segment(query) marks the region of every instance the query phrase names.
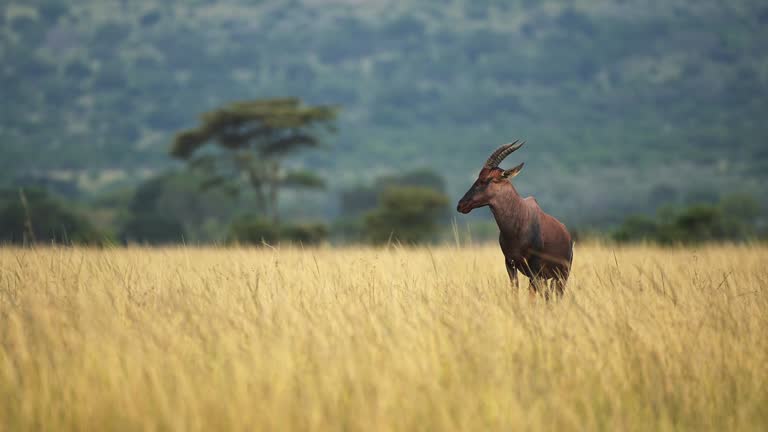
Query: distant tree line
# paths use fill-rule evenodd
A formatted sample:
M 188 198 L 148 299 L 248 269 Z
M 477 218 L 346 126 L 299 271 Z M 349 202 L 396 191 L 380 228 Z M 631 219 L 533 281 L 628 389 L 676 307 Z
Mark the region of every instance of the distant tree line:
M 384 18 L 366 13 L 363 8 L 329 8 L 309 2 L 277 2 L 264 11 L 245 0 L 231 0 L 226 3 L 243 6 L 238 15 L 198 13 L 204 2 L 147 0 L 134 7 L 128 2 L 33 0 L 0 5 L 0 95 L 11 103 L 0 104 L 0 183 L 31 171 L 163 170 L 170 166 L 163 137 L 189 125 L 196 114 L 217 102 L 261 95 L 298 95 L 309 101 L 345 105 L 338 145 L 345 151 L 318 155 L 312 167 L 347 169 L 374 163 L 379 167 L 400 166 L 428 155 L 444 169 L 464 169 L 463 160 L 480 160 L 487 149 L 467 143 L 497 143 L 520 130 L 532 144 L 531 158 L 550 158 L 568 180 L 551 183 L 549 209 L 572 220 L 586 213 L 606 228 L 627 212 L 652 211 L 657 204 L 636 201 L 625 209 L 615 205 L 582 207 L 583 200 L 568 187 L 579 171 L 626 166 L 642 169 L 655 181 L 634 182 L 633 197 L 672 179 L 659 179 L 661 160 L 672 165 L 692 161 L 704 171 L 720 173 L 720 162 L 728 162 L 728 177 L 743 186 L 766 181 L 768 151 L 763 138 L 768 134 L 765 72 L 768 13 L 764 1 L 746 0 L 733 7 L 722 1 L 704 9 L 697 1 L 666 2 L 650 9 L 637 2 L 508 1 L 460 0 L 446 13 L 440 0 L 406 1 Z M 695 182 L 674 183 L 681 196 L 690 193 Z M 606 199 L 621 200 L 622 192 L 604 185 Z M 197 160 L 216 146 L 206 145 L 190 157 Z M 717 195 L 731 189 L 731 185 L 714 181 Z M 458 176 L 446 179 L 458 190 Z M 312 179 L 294 177 L 301 185 Z M 261 185 L 269 200 L 268 182 Z M 202 121 L 197 132 L 208 128 Z M 605 13 L 606 8 L 623 13 Z
M 37 187 L 0 189 L 0 244 L 78 244 L 97 245 L 130 243 L 160 245 L 166 244 L 223 242 L 231 244 L 254 245 L 289 243 L 309 245 L 331 241 L 339 243 L 396 243 L 413 244 L 440 240 L 446 233 L 450 216 L 447 196 L 432 182 L 440 177 L 426 169 L 414 172 L 380 177 L 371 184 L 346 190 L 339 194 L 340 214 L 332 223 L 304 221 L 276 224 L 269 218 L 235 201 L 225 190 L 200 191 L 198 186 L 201 179 L 187 172 L 167 173 L 148 180 L 125 197 L 121 195 L 95 202 L 77 204 Z M 631 215 L 614 231 L 591 233 L 599 238 L 606 235 L 620 243 L 646 242 L 667 245 L 730 241 L 743 242 L 768 238 L 768 228 L 763 211 L 751 196 L 733 194 L 717 203 L 662 207 L 655 216 Z M 107 224 L 99 220 L 104 210 L 119 209 Z
M 171 146 L 170 155 L 185 162 L 184 168 L 162 172 L 127 191 L 117 191 L 101 198 L 73 205 L 78 194 L 68 183 L 54 182 L 32 176 L 25 179 L 29 186 L 0 190 L 0 243 L 158 244 L 223 242 L 231 244 L 271 245 L 280 243 L 317 244 L 327 241 L 412 244 L 439 241 L 450 221 L 449 201 L 444 178 L 428 168 L 379 176 L 371 181 L 339 191 L 338 214 L 331 225 L 319 215 L 297 217 L 285 210 L 284 192 L 319 191 L 325 188 L 325 181 L 309 164 L 299 169 L 291 157 L 309 150 L 328 147 L 323 142 L 335 129 L 336 107 L 324 105 L 307 105 L 295 97 L 234 102 L 202 114 L 198 126 L 178 132 Z M 746 195 L 731 195 L 714 204 L 661 208 L 655 217 L 639 215 L 630 216 L 610 235 L 618 242 L 648 241 L 663 244 L 684 244 L 715 241 L 747 241 L 767 234 L 759 202 Z M 299 194 L 294 196 L 293 209 L 306 207 Z M 48 192 L 44 186 L 69 198 L 69 202 Z
M 690 244 L 723 241 L 746 241 L 763 237 L 767 234 L 764 222 L 760 220 L 761 210 L 758 202 L 753 197 L 742 195 L 731 195 L 714 204 L 698 204 L 685 207 L 666 206 L 661 208 L 655 217 L 636 215 L 628 217 L 612 235 L 613 239 L 619 242 L 630 242 L 647 241 L 666 245 L 679 244 Z
M 34 188 L 26 189 L 0 189 L 0 244 L 68 244 L 72 243 L 83 244 L 102 244 L 110 241 L 109 235 L 99 230 L 80 212 L 72 208 L 60 199 L 53 196 L 43 189 Z

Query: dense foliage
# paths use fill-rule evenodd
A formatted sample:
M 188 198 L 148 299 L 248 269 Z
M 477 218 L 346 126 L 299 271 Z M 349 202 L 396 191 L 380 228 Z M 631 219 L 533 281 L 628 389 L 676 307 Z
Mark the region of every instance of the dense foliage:
M 332 191 L 392 170 L 427 165 L 449 171 L 448 191 L 459 194 L 492 148 L 517 136 L 531 143 L 519 156 L 529 167 L 519 180 L 522 193 L 534 192 L 542 206 L 572 224 L 604 226 L 619 222 L 627 213 L 651 210 L 663 203 L 713 202 L 736 189 L 755 194 L 764 206 L 767 199 L 760 186 L 768 171 L 768 69 L 768 8 L 763 1 L 657 0 L 642 2 L 582 0 L 478 0 L 378 2 L 202 0 L 187 1 L 51 0 L 11 0 L 0 4 L 0 99 L 6 102 L 0 106 L 0 183 L 30 175 L 70 175 L 80 187 L 96 191 L 117 176 L 129 183 L 138 171 L 168 166 L 167 148 L 175 132 L 195 125 L 197 114 L 233 100 L 296 95 L 312 104 L 341 104 L 340 134 L 332 152 L 308 154 L 301 159 L 307 166 L 345 175 L 328 176 Z
M 104 205 L 109 208 L 126 208 L 123 212 L 117 215 L 112 223 L 117 229 L 120 240 L 126 242 L 156 244 L 190 242 L 191 243 L 220 241 L 233 215 L 239 210 L 231 191 L 216 189 L 203 190 L 201 187 L 207 179 L 187 170 L 176 172 L 169 172 L 149 179 L 143 182 L 131 193 L 127 203 L 109 202 Z
M 257 216 L 242 217 L 234 221 L 230 226 L 227 238 L 227 243 L 245 245 L 269 245 L 281 243 L 292 243 L 300 245 L 318 245 L 327 239 L 329 234 L 328 227 L 321 223 L 276 224 L 272 221 Z
M 700 204 L 682 208 L 666 207 L 660 209 L 656 218 L 641 215 L 629 216 L 613 234 L 614 239 L 620 242 L 647 241 L 665 244 L 689 244 L 722 241 L 745 241 L 754 239 L 763 233 L 764 227 L 758 226 L 759 207 L 751 197 L 733 195 L 716 204 Z
M 409 186 L 393 186 L 384 190 L 379 199 L 379 206 L 374 210 L 366 214 L 364 224 L 367 238 L 375 243 L 385 243 L 393 241 L 409 244 L 418 243 L 430 240 L 438 231 L 438 221 L 447 209 L 448 199 L 445 195 L 436 190 L 425 187 Z
M 419 168 L 400 173 L 383 175 L 376 178 L 369 184 L 358 184 L 342 190 L 340 194 L 340 212 L 347 217 L 355 217 L 374 209 L 379 204 L 382 194 L 388 189 L 393 187 L 412 186 L 431 189 L 441 194 L 446 194 L 445 178 L 429 168 Z
M 171 155 L 188 161 L 190 166 L 206 177 L 206 186 L 231 186 L 238 192 L 244 178 L 253 191 L 257 207 L 270 215 L 276 225 L 279 220 L 279 191 L 285 187 L 300 187 L 321 188 L 325 185 L 321 178 L 306 170 L 286 171 L 283 166 L 285 158 L 290 154 L 322 145 L 318 137 L 323 130 L 331 132 L 337 111 L 331 106 L 306 106 L 298 98 L 277 98 L 234 102 L 201 115 L 199 126 L 177 133 L 171 148 Z M 203 152 L 209 147 L 214 147 L 213 151 Z
M 107 241 L 107 236 L 95 229 L 87 219 L 75 210 L 70 208 L 44 191 L 39 189 L 17 190 L 1 189 L 0 194 L 0 244 L 10 243 L 15 244 L 31 244 L 35 243 L 48 244 L 54 243 L 65 244 L 100 244 Z

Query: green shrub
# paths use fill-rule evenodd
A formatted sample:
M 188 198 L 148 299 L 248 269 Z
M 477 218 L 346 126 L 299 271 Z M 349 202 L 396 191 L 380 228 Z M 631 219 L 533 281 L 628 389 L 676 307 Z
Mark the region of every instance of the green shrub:
M 365 215 L 364 229 L 368 238 L 375 243 L 383 243 L 394 240 L 406 243 L 420 243 L 431 239 L 437 231 L 439 220 L 446 210 L 448 202 L 447 196 L 439 191 L 430 188 L 406 186 L 405 187 L 395 186 L 385 190 L 380 199 L 379 207 Z
M 613 234 L 614 241 L 627 242 L 648 240 L 664 244 L 690 244 L 714 241 L 744 241 L 756 237 L 760 211 L 758 203 L 750 197 L 741 195 L 734 195 L 725 198 L 717 204 L 699 204 L 682 208 L 664 207 L 659 210 L 655 219 L 640 215 L 629 216 Z
M 307 245 L 313 245 L 321 243 L 327 239 L 329 232 L 328 227 L 324 224 L 317 223 L 311 224 L 304 224 L 290 225 L 283 227 L 280 231 L 280 240 Z
M 343 190 L 340 196 L 341 211 L 345 217 L 355 217 L 375 209 L 380 200 L 383 193 L 388 189 L 394 187 L 419 187 L 432 189 L 441 193 L 445 193 L 446 187 L 445 180 L 441 175 L 429 168 L 420 168 L 393 175 L 387 175 L 376 178 L 372 185 L 359 185 Z
M 155 244 L 162 244 L 179 243 L 183 242 L 185 235 L 184 225 L 176 219 L 158 214 L 147 213 L 132 215 L 128 221 L 124 224 L 119 237 L 123 242 L 130 243 Z
M 279 231 L 278 227 L 268 220 L 264 218 L 256 218 L 246 217 L 235 220 L 230 226 L 227 238 L 227 243 L 254 244 L 260 244 L 264 243 L 271 244 L 277 243 L 279 239 Z
M 228 243 L 257 245 L 262 244 L 276 244 L 280 242 L 289 242 L 310 245 L 318 244 L 326 240 L 328 236 L 328 230 L 327 225 L 306 223 L 302 224 L 277 225 L 262 217 L 244 217 L 234 221 L 230 226 L 227 238 Z
M 108 240 L 108 236 L 94 228 L 87 219 L 41 189 L 15 190 L 6 189 L 0 191 L 0 243 L 24 244 L 37 243 L 82 244 L 100 244 Z
M 633 215 L 628 217 L 614 234 L 613 237 L 616 241 L 623 242 L 632 242 L 648 240 L 651 241 L 655 241 L 658 235 L 659 227 L 657 222 L 652 218 L 642 215 Z

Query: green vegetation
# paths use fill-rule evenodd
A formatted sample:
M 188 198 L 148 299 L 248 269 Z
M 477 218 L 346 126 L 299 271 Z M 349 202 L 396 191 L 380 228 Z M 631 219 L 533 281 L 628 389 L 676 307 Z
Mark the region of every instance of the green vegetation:
M 353 186 L 341 191 L 340 196 L 340 209 L 342 214 L 348 217 L 356 217 L 372 210 L 378 205 L 382 194 L 389 188 L 407 186 L 426 188 L 431 189 L 441 194 L 446 194 L 446 187 L 444 178 L 429 168 L 420 168 L 396 174 L 383 175 L 376 178 L 370 185 L 360 184 Z
M 36 189 L 20 190 L 5 190 L 0 190 L 0 244 L 30 244 L 34 243 L 49 244 L 53 243 L 72 244 L 99 244 L 108 240 L 107 236 L 96 229 L 81 215 L 58 200 L 53 198 L 43 190 Z
M 759 205 L 749 196 L 733 195 L 716 204 L 700 204 L 682 208 L 666 207 L 660 209 L 656 218 L 638 215 L 628 217 L 613 235 L 614 239 L 620 242 L 651 241 L 663 244 L 690 244 L 729 240 L 734 241 L 743 241 L 755 239 L 758 235 Z
M 127 243 L 154 244 L 165 244 L 182 243 L 185 239 L 184 225 L 174 218 L 154 213 L 156 214 L 145 214 L 135 215 L 126 221 L 122 228 L 120 238 Z
M 406 169 L 427 165 L 449 171 L 448 190 L 457 194 L 493 146 L 519 136 L 530 143 L 522 157 L 530 169 L 520 181 L 523 193 L 535 193 L 544 207 L 573 223 L 606 226 L 620 221 L 627 212 L 652 211 L 651 191 L 668 186 L 685 201 L 703 181 L 713 183 L 714 199 L 740 189 L 766 200 L 759 187 L 768 172 L 767 130 L 768 100 L 768 9 L 762 1 L 748 0 L 736 4 L 682 0 L 646 3 L 586 0 L 509 1 L 479 0 L 383 2 L 250 2 L 235 0 L 122 2 L 117 0 L 9 1 L 0 6 L 0 75 L 3 104 L 0 111 L 0 176 L 7 183 L 26 172 L 123 170 L 131 178 L 136 170 L 167 167 L 167 146 L 176 131 L 193 125 L 197 114 L 234 100 L 294 95 L 312 103 L 343 105 L 333 152 L 300 155 L 299 160 L 324 171 L 349 173 L 328 179 L 332 192 L 396 167 Z
M 327 226 L 321 223 L 276 224 L 272 221 L 259 217 L 245 217 L 235 220 L 230 226 L 226 242 L 233 244 L 250 245 L 274 244 L 285 242 L 303 245 L 313 245 L 320 244 L 328 238 L 329 234 Z
M 358 184 L 341 191 L 339 204 L 341 215 L 334 224 L 335 237 L 342 241 L 362 242 L 371 241 L 378 243 L 397 241 L 412 243 L 434 240 L 438 231 L 448 225 L 449 218 L 446 206 L 449 200 L 445 192 L 445 180 L 441 175 L 427 168 L 419 168 L 410 171 L 379 176 L 371 184 Z
M 398 241 L 411 244 L 431 240 L 438 230 L 437 222 L 447 209 L 448 199 L 445 195 L 436 190 L 424 187 L 401 186 L 388 188 L 381 194 L 379 207 L 365 216 L 365 232 L 368 238 L 375 243 L 385 243 L 389 241 Z
M 190 242 L 211 242 L 220 240 L 233 214 L 239 211 L 233 196 L 234 191 L 226 189 L 215 189 L 201 190 L 200 186 L 206 178 L 188 170 L 177 172 L 171 172 L 151 178 L 143 182 L 131 193 L 127 203 L 117 202 L 107 203 L 106 208 L 126 209 L 116 216 L 111 224 L 118 227 L 119 237 L 124 242 L 155 244 Z
M 174 141 L 170 153 L 175 157 L 187 160 L 192 168 L 203 173 L 205 188 L 224 185 L 239 193 L 241 178 L 246 178 L 248 184 L 254 191 L 255 205 L 261 210 L 270 215 L 274 224 L 279 222 L 278 206 L 280 188 L 287 187 L 322 188 L 325 183 L 310 171 L 303 170 L 284 172 L 281 165 L 285 157 L 300 150 L 319 146 L 318 129 L 324 126 L 326 130 L 333 130 L 331 122 L 335 119 L 336 113 L 334 108 L 327 106 L 304 106 L 300 100 L 293 98 L 236 102 L 202 115 L 200 127 L 179 132 Z M 202 153 L 206 144 L 215 144 L 219 153 Z
M 443 192 L 454 200 L 466 188 L 490 150 L 515 137 L 530 142 L 514 162 L 526 162 L 526 172 L 515 181 L 522 195 L 535 194 L 542 207 L 573 227 L 602 231 L 621 224 L 628 214 L 651 214 L 664 205 L 713 204 L 736 192 L 754 196 L 764 216 L 768 201 L 763 186 L 768 178 L 768 122 L 768 6 L 757 0 L 732 3 L 686 0 L 640 2 L 583 0 L 486 0 L 341 2 L 214 0 L 179 1 L 58 0 L 10 0 L 0 5 L 0 99 L 11 102 L 0 105 L 0 187 L 44 187 L 81 205 L 121 192 L 126 196 L 153 176 L 182 175 L 168 151 L 176 133 L 186 129 L 174 151 L 195 166 L 194 182 L 179 181 L 159 199 L 156 208 L 102 208 L 110 217 L 93 221 L 125 240 L 153 243 L 171 241 L 183 235 L 189 241 L 224 241 L 233 218 L 254 213 L 263 216 L 302 214 L 301 219 L 329 221 L 339 217 L 356 232 L 363 230 L 362 215 L 376 207 L 381 190 L 358 190 L 356 185 L 369 185 L 385 173 L 400 173 L 427 166 L 444 177 Z M 257 181 L 239 179 L 244 172 L 240 151 L 230 151 L 226 143 L 246 143 L 214 131 L 222 121 L 254 108 L 230 101 L 270 100 L 331 116 L 328 106 L 340 106 L 337 136 L 324 140 L 330 151 L 298 151 L 288 160 L 250 156 L 273 169 L 258 169 Z M 198 216 L 180 197 L 197 202 L 210 198 L 216 202 Z M 351 204 L 348 198 L 356 190 L 364 200 Z M 273 170 L 277 161 L 282 171 L 278 182 Z M 324 195 L 301 192 L 325 187 Z M 200 112 L 209 114 L 195 127 Z M 249 193 L 241 183 L 256 185 Z M 153 224 L 167 227 L 156 234 Z

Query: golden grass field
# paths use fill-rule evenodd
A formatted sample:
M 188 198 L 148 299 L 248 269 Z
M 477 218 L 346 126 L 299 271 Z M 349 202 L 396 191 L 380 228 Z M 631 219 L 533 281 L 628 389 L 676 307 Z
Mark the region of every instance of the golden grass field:
M 497 430 L 768 430 L 768 248 L 761 246 L 712 246 L 690 249 L 577 245 L 573 272 L 565 298 L 558 302 L 530 301 L 527 291 L 510 289 L 497 246 L 418 248 L 228 249 L 224 248 L 112 249 L 58 248 L 0 249 L 0 427 L 7 431 L 42 430 L 249 430 L 474 431 Z

